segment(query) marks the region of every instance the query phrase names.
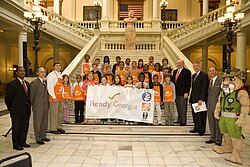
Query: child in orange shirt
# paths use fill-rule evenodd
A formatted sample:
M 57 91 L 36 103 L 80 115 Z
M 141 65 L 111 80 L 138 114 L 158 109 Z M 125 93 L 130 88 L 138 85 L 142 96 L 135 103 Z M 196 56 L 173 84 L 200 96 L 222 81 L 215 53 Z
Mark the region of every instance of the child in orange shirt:
M 163 101 L 163 87 L 161 83 L 160 83 L 157 75 L 154 75 L 153 78 L 153 82 L 150 86 L 149 88 L 154 90 L 154 101 L 155 107 L 157 114 L 157 121 L 158 125 L 161 125 L 162 124 L 161 117 L 161 106 L 160 106 Z
M 170 75 L 167 75 L 164 80 L 163 86 L 164 92 L 164 98 L 163 96 L 164 105 L 165 119 L 166 125 L 174 125 L 175 116 L 174 111 L 174 104 L 176 96 L 175 91 L 175 85 L 169 80 L 171 79 Z
M 82 88 L 83 83 L 82 80 L 82 76 L 78 74 L 76 77 L 76 83 L 74 83 L 73 88 L 73 95 L 75 107 L 74 111 L 75 115 L 75 124 L 79 124 L 83 122 L 84 122 L 84 94 Z
M 62 76 L 63 80 L 63 90 L 62 94 L 63 100 L 63 105 L 64 121 L 66 123 L 70 123 L 70 114 L 72 109 L 71 106 L 72 95 L 71 92 L 71 88 L 69 80 L 69 76 L 68 75 L 64 75 Z
M 94 77 L 94 81 L 96 85 L 100 84 L 101 80 L 101 72 L 99 71 L 98 64 L 94 63 L 92 65 L 93 70 L 90 72 L 92 72 Z
M 123 87 L 126 83 L 127 73 L 124 69 L 124 63 L 125 62 L 121 61 L 119 67 L 120 68 L 116 71 L 116 75 L 119 75 L 121 79 L 121 84 Z
M 114 76 L 111 71 L 111 67 L 109 66 L 108 65 L 106 70 L 107 72 L 104 76 L 107 78 L 108 82 L 109 85 L 113 85 L 114 81 Z
M 143 71 L 143 65 L 144 67 L 143 60 L 144 59 L 139 59 L 138 62 L 137 71 L 138 69 L 139 73 Z
M 131 62 L 130 58 L 126 58 L 125 63 L 125 70 L 128 74 L 130 70 L 131 69 L 130 62 Z
M 155 57 L 151 56 L 149 58 L 149 64 L 148 62 L 149 68 L 148 66 L 148 70 L 151 74 L 154 70 L 154 58 Z
M 157 75 L 158 77 L 158 82 L 162 83 L 163 81 L 163 74 L 161 70 L 161 66 L 160 63 L 155 63 L 154 68 L 155 66 L 155 70 L 152 72 L 152 76 Z
M 132 61 L 132 67 L 130 71 L 129 72 L 129 77 L 130 75 L 133 79 L 133 84 L 137 83 L 138 82 L 138 78 L 139 72 L 137 69 L 137 62 L 136 61 Z
M 106 74 L 107 74 L 107 68 L 108 66 L 111 70 L 112 67 L 110 63 L 110 59 L 109 56 L 104 56 L 103 60 L 103 64 L 101 66 L 101 70 L 100 71 L 102 75 L 102 76 Z
M 91 70 L 92 65 L 89 61 L 90 57 L 88 54 L 85 54 L 84 57 L 84 62 L 82 64 L 82 72 L 85 76 L 88 75 Z

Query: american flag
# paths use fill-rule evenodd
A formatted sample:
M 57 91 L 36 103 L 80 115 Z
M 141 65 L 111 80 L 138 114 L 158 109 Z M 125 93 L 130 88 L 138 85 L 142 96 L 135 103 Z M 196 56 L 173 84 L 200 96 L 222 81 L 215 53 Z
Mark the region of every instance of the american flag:
M 142 3 L 138 3 L 136 4 L 120 4 L 119 15 L 119 19 L 122 20 L 128 17 L 128 15 L 129 11 L 133 10 L 134 12 L 134 18 L 135 16 L 138 20 L 142 20 L 143 15 L 142 12 L 143 8 L 143 4 Z

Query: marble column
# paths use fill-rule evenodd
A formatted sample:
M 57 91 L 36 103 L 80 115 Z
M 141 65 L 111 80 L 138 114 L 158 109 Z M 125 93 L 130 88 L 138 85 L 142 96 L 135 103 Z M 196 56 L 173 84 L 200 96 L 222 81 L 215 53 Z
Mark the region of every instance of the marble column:
M 208 2 L 209 4 L 208 0 L 203 0 L 203 10 L 202 14 L 204 15 L 208 13 Z
M 53 58 L 54 62 L 58 62 L 59 60 L 59 45 L 57 41 L 54 43 L 53 50 Z
M 53 0 L 53 11 L 58 14 L 59 14 L 60 10 L 60 0 Z
M 108 3 L 109 3 L 108 1 L 110 0 L 103 0 L 102 7 L 102 17 L 100 22 L 101 24 L 101 30 L 104 31 L 108 31 L 109 29 L 109 17 L 108 13 L 109 9 L 108 5 L 109 7 Z
M 19 66 L 23 66 L 24 65 L 23 63 L 24 51 L 26 50 L 27 53 L 27 49 L 24 48 L 24 42 L 27 42 L 27 31 L 23 29 L 19 32 L 18 41 L 18 57 L 19 55 L 18 60 L 18 64 Z
M 208 60 L 208 45 L 207 41 L 204 41 L 204 43 L 202 47 L 202 71 L 207 72 Z
M 108 14 L 108 0 L 103 0 L 102 7 L 102 18 L 108 18 L 109 17 Z
M 153 13 L 152 22 L 152 29 L 159 30 L 161 29 L 161 21 L 158 16 L 158 7 L 159 3 L 158 5 L 158 0 L 153 0 L 153 5 L 152 3 L 153 10 L 151 11 L 153 11 L 152 15 Z
M 158 0 L 153 0 L 153 19 L 159 19 L 158 14 L 158 7 L 159 3 L 158 5 Z
M 236 59 L 236 68 L 238 68 L 243 71 L 247 70 L 246 69 L 246 45 L 247 47 L 246 42 L 246 32 L 241 30 L 242 31 L 237 32 L 237 42 Z
M 74 21 L 76 21 L 76 0 L 72 0 L 70 1 L 71 5 L 71 19 Z

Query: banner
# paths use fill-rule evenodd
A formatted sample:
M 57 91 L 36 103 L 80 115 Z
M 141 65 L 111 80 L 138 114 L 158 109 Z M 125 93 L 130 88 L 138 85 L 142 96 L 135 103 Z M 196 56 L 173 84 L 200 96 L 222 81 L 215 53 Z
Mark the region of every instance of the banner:
M 119 86 L 111 86 L 95 85 L 93 86 L 89 85 L 87 90 L 86 111 L 86 118 L 93 119 L 104 119 L 109 118 L 120 119 L 130 121 L 150 123 L 153 123 L 154 107 L 154 94 L 153 90 L 149 89 L 126 88 Z

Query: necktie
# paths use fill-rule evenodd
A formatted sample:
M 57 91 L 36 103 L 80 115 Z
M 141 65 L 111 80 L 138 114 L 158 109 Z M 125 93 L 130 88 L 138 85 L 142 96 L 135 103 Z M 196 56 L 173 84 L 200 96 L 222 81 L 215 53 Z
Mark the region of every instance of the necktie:
M 175 77 L 175 81 L 177 81 L 178 77 L 180 73 L 180 72 L 179 68 L 178 70 Z
M 194 83 L 197 77 L 197 73 L 196 74 L 195 72 L 193 81 Z
M 210 86 L 210 89 L 213 85 L 213 80 L 210 80 L 209 88 Z
M 27 88 L 25 82 L 26 81 L 22 81 L 22 85 L 26 95 L 27 95 Z
M 141 84 L 141 88 L 144 88 L 144 85 L 142 81 Z

